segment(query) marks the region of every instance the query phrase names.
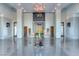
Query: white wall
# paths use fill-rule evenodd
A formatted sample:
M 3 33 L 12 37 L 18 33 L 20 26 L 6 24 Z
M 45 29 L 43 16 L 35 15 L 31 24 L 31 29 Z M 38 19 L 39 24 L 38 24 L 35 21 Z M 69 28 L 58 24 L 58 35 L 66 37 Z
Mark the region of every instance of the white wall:
M 0 33 L 0 39 L 4 39 L 8 38 L 12 36 L 12 21 L 14 21 L 16 17 L 16 12 L 10 8 L 6 5 L 4 4 L 0 4 L 0 14 L 1 14 L 5 15 L 2 17 L 4 18 L 0 17 L 0 30 L 1 28 Z M 10 23 L 10 27 L 8 27 L 7 29 L 6 24 L 8 21 Z M 14 18 L 14 19 L 13 20 L 13 18 Z
M 50 26 L 55 26 L 55 22 L 54 15 L 53 13 L 45 13 L 45 31 L 46 33 L 48 27 L 50 29 Z M 33 14 L 31 13 L 24 13 L 24 26 L 28 26 L 28 28 L 31 28 L 31 36 L 33 32 Z M 47 35 L 44 36 L 47 37 L 47 36 L 50 37 L 50 32 L 49 30 L 49 34 L 48 32 L 49 35 L 45 36 Z
M 1 30 L 2 34 L 1 35 L 2 37 L 0 38 L 4 39 L 7 38 L 5 39 L 13 37 L 12 36 L 12 21 L 9 19 L 5 18 L 1 19 L 3 20 L 1 24 L 2 25 Z M 10 23 L 10 27 L 6 27 L 6 23 Z
M 5 3 L 3 4 L 0 3 L 0 14 L 4 14 L 5 16 L 9 18 L 14 17 L 16 17 L 16 11 L 11 8 L 7 5 Z
M 31 13 L 24 13 L 24 26 L 27 26 L 27 29 L 31 28 L 31 35 L 32 37 L 33 29 L 33 14 Z M 29 37 L 29 32 L 27 34 Z
M 62 12 L 61 16 L 62 14 L 62 21 L 63 21 L 73 16 L 77 13 L 79 13 L 79 4 L 77 3 L 73 3 L 75 4 L 72 4 L 67 7 L 63 9 L 62 8 L 61 14 Z
M 52 26 L 55 26 L 55 22 L 54 13 L 45 13 L 45 34 L 47 32 L 47 28 L 49 28 L 49 30 L 50 30 L 51 25 Z M 48 35 L 45 35 L 45 37 L 50 37 L 50 31 L 48 32 Z
M 1 20 L 0 21 L 0 40 L 1 38 Z M 1 16 L 0 18 L 1 19 Z
M 73 17 L 69 19 L 70 20 L 66 22 L 66 23 L 70 22 L 71 24 L 70 28 L 69 26 L 68 28 L 66 24 L 66 37 L 70 39 L 79 39 L 79 17 Z
M 62 21 L 64 21 L 65 25 L 64 29 L 65 28 L 64 34 L 65 32 L 65 38 L 74 39 L 79 39 L 79 33 L 78 35 L 79 31 L 79 29 L 78 25 L 79 27 L 78 21 L 79 23 L 78 19 L 79 20 L 78 18 L 74 18 L 78 15 L 79 16 L 77 13 L 79 13 L 79 4 L 72 4 L 66 8 L 62 10 Z M 71 27 L 69 27 L 68 29 L 67 24 L 69 21 L 71 23 Z

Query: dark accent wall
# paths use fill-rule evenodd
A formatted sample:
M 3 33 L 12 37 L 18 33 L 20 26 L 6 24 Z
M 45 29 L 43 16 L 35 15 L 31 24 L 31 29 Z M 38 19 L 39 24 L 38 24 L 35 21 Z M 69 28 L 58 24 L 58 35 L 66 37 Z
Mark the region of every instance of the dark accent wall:
M 44 12 L 38 13 L 39 12 L 34 12 L 33 15 L 33 21 L 45 21 L 45 13 Z

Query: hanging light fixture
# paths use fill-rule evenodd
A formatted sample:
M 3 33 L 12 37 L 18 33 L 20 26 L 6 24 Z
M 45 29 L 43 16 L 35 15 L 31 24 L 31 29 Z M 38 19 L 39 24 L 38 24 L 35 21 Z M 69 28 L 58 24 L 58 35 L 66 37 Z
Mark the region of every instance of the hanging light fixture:
M 45 8 L 45 5 L 41 3 L 38 3 L 34 4 L 34 11 L 39 12 L 44 12 Z

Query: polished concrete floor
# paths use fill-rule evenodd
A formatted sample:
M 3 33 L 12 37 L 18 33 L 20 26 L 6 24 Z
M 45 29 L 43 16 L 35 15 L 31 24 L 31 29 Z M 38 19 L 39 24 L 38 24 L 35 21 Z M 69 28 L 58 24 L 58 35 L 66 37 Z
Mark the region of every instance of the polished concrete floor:
M 13 38 L 9 38 L 11 39 L 0 40 L 0 55 L 3 56 L 79 56 L 79 42 L 78 44 L 79 40 L 65 40 L 64 42 L 60 40 L 62 39 L 54 39 L 46 38 L 42 39 L 45 40 L 43 42 L 43 46 L 39 47 L 41 46 L 35 46 L 34 43 L 35 39 L 33 38 L 17 39 L 14 40 Z M 17 48 L 17 42 L 16 41 L 18 40 L 19 43 L 19 39 L 20 40 L 25 40 L 23 42 L 26 44 L 21 43 L 23 44 L 20 43 L 21 44 L 19 48 Z

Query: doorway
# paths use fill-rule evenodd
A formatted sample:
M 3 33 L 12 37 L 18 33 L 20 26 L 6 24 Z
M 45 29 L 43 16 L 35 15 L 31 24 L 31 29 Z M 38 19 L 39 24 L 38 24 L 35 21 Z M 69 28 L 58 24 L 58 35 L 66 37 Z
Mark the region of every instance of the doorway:
M 24 26 L 24 45 L 27 45 L 27 26 Z
M 17 22 L 14 22 L 14 37 L 17 37 L 16 30 L 17 26 Z
M 34 29 L 35 37 L 39 36 L 37 37 L 42 38 L 44 37 L 44 22 L 37 21 L 39 22 L 34 22 Z
M 24 37 L 27 37 L 27 26 L 24 26 Z
M 34 12 L 33 15 L 33 30 L 35 34 L 34 37 L 34 44 L 35 46 L 40 45 L 38 46 L 43 46 L 44 33 L 45 21 L 45 13 L 43 12 L 38 13 L 40 12 Z
M 53 39 L 54 37 L 54 26 L 51 26 L 50 29 L 50 35 Z
M 16 43 L 17 33 L 17 22 L 15 20 L 12 25 L 12 34 L 13 38 L 12 36 L 13 43 Z
M 45 13 L 43 12 L 34 12 L 33 15 L 33 20 L 34 26 L 33 24 L 35 36 L 42 37 L 44 37 L 44 33 L 45 21 Z

